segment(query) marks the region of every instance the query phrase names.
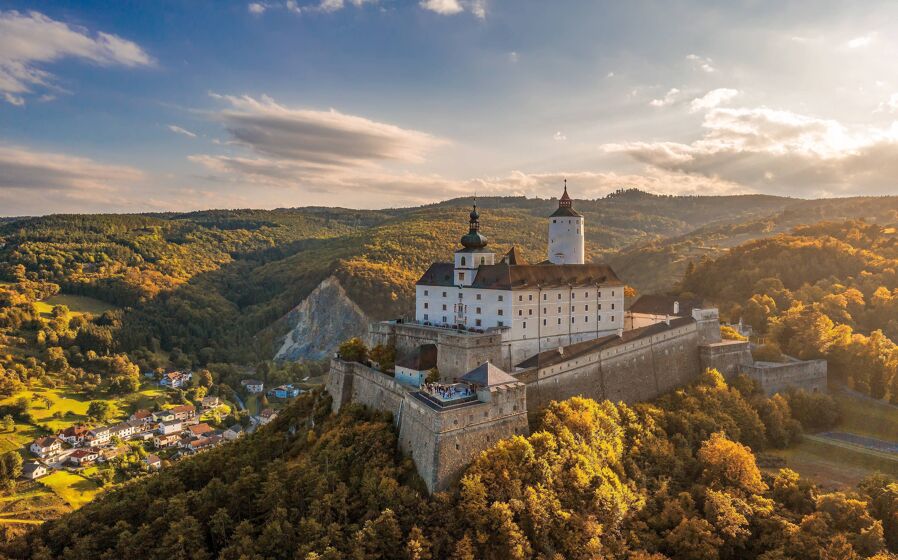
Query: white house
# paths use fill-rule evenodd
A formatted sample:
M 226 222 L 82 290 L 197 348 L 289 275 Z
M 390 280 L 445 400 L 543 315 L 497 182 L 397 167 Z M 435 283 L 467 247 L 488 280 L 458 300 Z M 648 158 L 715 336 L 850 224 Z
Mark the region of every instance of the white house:
M 76 424 L 66 428 L 58 433 L 57 436 L 68 444 L 73 445 L 81 444 L 88 435 L 90 431 L 90 428 L 83 424 Z
M 68 460 L 74 464 L 80 466 L 92 463 L 98 459 L 99 455 L 98 451 L 94 449 L 77 449 L 69 455 Z
M 574 210 L 565 186 L 558 208 L 548 219 L 549 239 L 547 250 L 550 258 L 537 264 L 524 263 L 513 248 L 497 262 L 494 254 L 487 248 L 488 240 L 480 231 L 479 215 L 476 205 L 470 214 L 469 232 L 461 238 L 462 248 L 455 252 L 454 262 L 433 263 L 416 284 L 416 322 L 422 325 L 479 332 L 498 332 L 514 363 L 543 351 L 621 332 L 624 327 L 624 284 L 609 266 L 585 262 L 583 216 Z
M 248 393 L 255 394 L 260 393 L 264 391 L 264 384 L 262 381 L 254 379 L 246 379 L 241 381 L 241 385 L 245 388 Z
M 222 436 L 227 440 L 232 441 L 237 439 L 243 435 L 244 433 L 243 427 L 239 424 L 234 424 L 222 433 Z
M 95 446 L 101 446 L 107 444 L 110 440 L 112 435 L 110 429 L 107 427 L 99 427 L 91 430 L 85 438 L 85 442 Z
M 160 385 L 173 388 L 180 388 L 189 384 L 192 379 L 192 372 L 188 371 L 174 371 L 166 373 L 160 381 Z
M 163 435 L 168 435 L 180 433 L 183 429 L 181 421 L 177 420 L 171 420 L 164 422 L 160 423 L 157 432 Z
M 33 480 L 45 475 L 48 474 L 49 470 L 46 466 L 38 462 L 25 462 L 22 468 L 22 477 L 29 480 Z
M 31 452 L 41 458 L 45 458 L 54 456 L 62 450 L 62 441 L 58 438 L 54 436 L 48 436 L 35 439 L 29 447 Z
M 266 408 L 260 412 L 257 418 L 260 425 L 265 425 L 269 423 L 274 420 L 277 416 L 277 412 L 270 408 Z

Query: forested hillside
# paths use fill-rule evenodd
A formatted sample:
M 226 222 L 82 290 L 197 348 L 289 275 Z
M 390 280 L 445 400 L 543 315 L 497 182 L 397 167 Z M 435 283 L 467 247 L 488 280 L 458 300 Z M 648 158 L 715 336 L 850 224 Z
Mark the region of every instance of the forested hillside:
M 105 495 L 98 500 L 7 545 L 5 553 L 14 558 L 65 558 L 69 560 L 143 557 L 155 559 L 319 559 L 323 558 L 454 559 L 603 558 L 655 560 L 888 558 L 886 550 L 898 550 L 898 486 L 874 476 L 853 492 L 824 493 L 788 469 L 763 473 L 754 454 L 766 448 L 785 446 L 801 435 L 801 421 L 834 422 L 819 412 L 835 409 L 828 397 L 795 394 L 767 399 L 744 377 L 728 387 L 717 372 L 709 372 L 699 382 L 654 402 L 633 407 L 578 398 L 549 405 L 531 435 L 504 440 L 473 461 L 456 491 L 427 497 L 410 461 L 396 455 L 396 436 L 389 418 L 355 407 L 329 417 L 329 398 L 317 393 L 299 399 L 271 425 L 245 440 L 204 454 Z
M 793 232 L 744 244 L 715 259 L 706 260 L 689 272 L 682 284 L 682 290 L 704 296 L 718 303 L 723 314 L 734 320 L 742 318 L 770 341 L 762 350 L 766 356 L 776 357 L 780 351 L 801 358 L 826 358 L 829 362 L 830 376 L 872 396 L 898 402 L 898 279 L 898 235 L 894 226 L 855 221 L 820 222 L 795 228 Z
M 92 296 L 122 309 L 114 338 L 114 351 L 181 351 L 199 365 L 210 361 L 251 362 L 272 356 L 278 328 L 269 328 L 325 278 L 335 274 L 350 295 L 373 318 L 396 316 L 410 311 L 414 281 L 432 261 L 448 258 L 467 226 L 467 211 L 472 200 L 456 200 L 426 207 L 384 211 L 357 211 L 319 208 L 265 211 L 213 211 L 182 214 L 53 216 L 20 220 L 0 226 L 0 276 L 21 294 L 33 300 L 58 292 Z M 749 219 L 783 209 L 792 200 L 765 196 L 725 197 L 662 197 L 636 191 L 624 191 L 604 199 L 578 202 L 578 209 L 586 216 L 588 252 L 596 258 L 639 240 L 682 234 L 709 222 Z M 481 198 L 483 229 L 498 252 L 517 244 L 526 260 L 543 260 L 546 241 L 545 218 L 558 203 L 553 200 L 516 198 Z

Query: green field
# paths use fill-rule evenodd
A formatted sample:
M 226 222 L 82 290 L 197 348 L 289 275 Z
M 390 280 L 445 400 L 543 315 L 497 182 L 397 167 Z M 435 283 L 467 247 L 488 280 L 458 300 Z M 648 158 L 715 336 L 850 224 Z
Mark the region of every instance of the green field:
M 786 459 L 787 466 L 826 488 L 835 489 L 852 488 L 865 477 L 878 471 L 898 478 L 898 455 L 891 456 L 886 453 L 877 452 L 839 442 L 828 440 L 809 435 L 800 444 L 786 450 L 771 452 Z M 842 421 L 833 431 L 847 432 L 898 443 L 898 408 L 886 403 L 844 392 L 834 391 L 832 395 L 839 404 L 843 415 Z
M 94 315 L 100 315 L 106 311 L 114 309 L 112 305 L 97 299 L 85 296 L 58 294 L 43 301 L 36 302 L 35 306 L 38 312 L 45 317 L 49 316 L 54 306 L 61 305 L 67 306 L 71 313 L 76 314 L 88 313 Z
M 72 507 L 76 509 L 91 501 L 101 491 L 95 482 L 82 476 L 64 471 L 56 471 L 39 480 L 40 483 L 50 489 Z

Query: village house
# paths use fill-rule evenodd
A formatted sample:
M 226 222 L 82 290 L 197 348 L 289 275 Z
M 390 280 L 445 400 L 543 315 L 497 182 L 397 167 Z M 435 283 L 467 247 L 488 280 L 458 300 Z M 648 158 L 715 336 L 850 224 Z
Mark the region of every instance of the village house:
M 223 441 L 223 437 L 219 435 L 213 435 L 209 437 L 195 439 L 188 443 L 187 448 L 188 452 L 196 453 L 214 447 Z
M 143 461 L 146 465 L 149 470 L 157 470 L 161 468 L 162 464 L 160 457 L 154 454 L 148 454 Z
M 165 374 L 160 382 L 161 386 L 176 388 L 180 388 L 189 384 L 192 379 L 192 372 L 188 371 L 174 371 Z
M 188 429 L 190 436 L 195 437 L 200 437 L 214 431 L 214 429 L 206 423 L 200 423 L 189 427 Z
M 222 435 L 227 440 L 232 441 L 237 439 L 243 435 L 244 431 L 243 427 L 239 424 L 234 424 L 224 431 Z
M 264 384 L 262 381 L 254 379 L 245 379 L 240 382 L 243 387 L 245 388 L 248 393 L 255 394 L 260 393 L 264 391 Z
M 219 397 L 215 396 L 204 396 L 201 402 L 203 409 L 213 409 L 218 407 L 221 403 Z
M 154 447 L 158 449 L 169 447 L 176 445 L 180 442 L 180 433 L 172 433 L 170 434 L 162 435 L 158 435 L 154 436 L 153 441 Z
M 76 424 L 66 428 L 57 434 L 60 439 L 73 446 L 81 444 L 90 432 L 90 428 L 83 424 Z
M 62 449 L 62 441 L 58 438 L 54 436 L 47 436 L 45 437 L 37 438 L 30 446 L 30 451 L 34 454 L 43 459 L 44 458 L 51 457 L 59 453 Z
M 193 419 L 196 415 L 196 407 L 191 404 L 184 404 L 172 408 L 169 410 L 173 413 L 176 420 L 183 421 Z
M 131 437 L 134 433 L 134 427 L 126 423 L 120 423 L 113 426 L 109 429 L 111 437 L 117 437 L 121 439 L 127 439 Z
M 270 408 L 266 408 L 260 412 L 257 418 L 260 425 L 266 425 L 272 421 L 277 417 L 277 412 Z
M 174 420 L 175 416 L 174 412 L 170 409 L 156 411 L 152 413 L 153 422 L 158 423 Z
M 104 426 L 105 427 L 99 427 L 92 429 L 84 439 L 84 443 L 86 443 L 95 446 L 101 446 L 107 444 L 110 440 L 111 436 L 111 432 L 109 428 Z
M 268 393 L 277 398 L 285 399 L 298 397 L 301 392 L 300 389 L 295 387 L 291 384 L 286 384 L 277 387 Z
M 86 466 L 96 461 L 99 456 L 98 450 L 91 448 L 87 449 L 78 449 L 71 453 L 68 458 L 68 461 L 77 466 Z
M 148 424 L 139 419 L 135 419 L 133 420 L 129 419 L 126 423 L 133 429 L 132 435 L 137 435 L 149 429 Z
M 44 464 L 37 462 L 26 462 L 22 468 L 22 477 L 29 480 L 33 480 L 48 474 L 49 470 Z
M 129 450 L 128 445 L 124 444 L 120 445 L 101 449 L 98 452 L 98 461 L 105 462 L 111 460 L 126 454 Z
M 139 421 L 145 424 L 151 423 L 153 418 L 153 414 L 149 411 L 145 409 L 139 409 L 132 414 L 129 418 L 129 421 Z
M 168 435 L 177 434 L 181 432 L 183 428 L 182 423 L 177 420 L 172 420 L 160 423 L 157 431 L 162 435 Z

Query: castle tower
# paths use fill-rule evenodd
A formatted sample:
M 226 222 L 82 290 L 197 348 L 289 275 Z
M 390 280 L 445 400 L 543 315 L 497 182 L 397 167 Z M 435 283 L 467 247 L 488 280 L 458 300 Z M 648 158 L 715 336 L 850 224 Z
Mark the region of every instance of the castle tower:
M 559 201 L 559 208 L 549 217 L 548 244 L 548 260 L 554 264 L 585 264 L 585 242 L 583 216 L 572 208 L 572 200 L 568 195 L 565 178 L 564 192 Z
M 486 249 L 489 240 L 480 232 L 479 215 L 475 203 L 470 214 L 469 232 L 461 238 L 462 249 L 456 250 L 454 262 L 454 282 L 456 286 L 470 286 L 473 282 L 479 265 L 494 265 L 494 254 Z

